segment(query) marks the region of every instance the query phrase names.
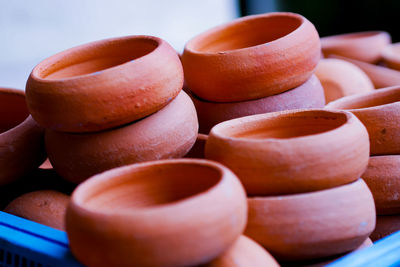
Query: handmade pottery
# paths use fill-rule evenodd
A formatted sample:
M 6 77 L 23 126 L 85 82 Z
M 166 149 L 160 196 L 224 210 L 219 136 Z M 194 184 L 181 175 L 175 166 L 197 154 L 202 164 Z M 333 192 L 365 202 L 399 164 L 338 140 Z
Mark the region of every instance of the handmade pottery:
M 205 153 L 206 158 L 220 162 L 232 170 L 240 179 L 249 195 L 277 195 L 313 191 L 332 187 L 348 183 L 359 178 L 367 166 L 369 157 L 369 144 L 367 131 L 360 121 L 349 112 L 333 112 L 320 109 L 309 109 L 278 112 L 255 115 L 223 122 L 213 127 L 207 140 Z
M 400 230 L 400 215 L 381 215 L 376 217 L 376 225 L 375 230 L 371 233 L 370 237 L 372 241 L 376 241 L 385 237 L 391 234 Z
M 198 135 L 195 142 L 190 150 L 185 156 L 185 158 L 196 158 L 203 159 L 205 158 L 204 154 L 205 146 L 208 136 L 209 135 L 202 134 L 198 134 Z
M 169 103 L 181 90 L 183 82 L 183 70 L 178 56 L 175 50 L 165 41 L 156 37 L 146 36 L 129 36 L 99 41 L 75 47 L 45 59 L 34 68 L 27 82 L 26 89 L 28 107 L 33 117 L 40 125 L 54 130 L 66 132 L 92 132 L 110 128 L 132 122 L 155 112 Z
M 326 103 L 328 103 L 344 96 L 360 93 L 367 92 L 374 90 L 374 86 L 369 78 L 360 68 L 355 65 L 343 60 L 330 58 L 331 59 L 321 59 L 316 69 L 315 74 L 320 81 L 324 89 Z
M 375 227 L 375 208 L 372 194 L 363 180 L 360 179 L 352 183 L 320 191 L 308 193 L 278 196 L 254 197 L 248 198 L 249 212 L 248 222 L 245 234 L 266 248 L 277 260 L 302 260 L 325 257 L 347 252 L 353 250 L 362 244 Z
M 396 43 L 394 44 L 390 44 L 385 47 L 382 52 L 382 59 L 386 66 L 393 69 L 400 70 L 400 43 Z
M 109 169 L 133 163 L 153 160 L 183 157 L 192 147 L 196 139 L 198 131 L 198 123 L 195 108 L 187 94 L 182 91 L 171 103 L 159 111 L 139 121 L 116 128 L 95 133 L 77 134 L 46 130 L 45 140 L 48 156 L 55 170 L 63 177 L 71 182 L 78 183 L 93 175 Z
M 332 110 L 346 110 L 351 112 L 358 117 L 368 130 L 369 138 L 370 139 L 371 155 L 400 154 L 400 134 L 399 130 L 400 120 L 400 85 L 377 90 L 367 93 L 359 94 L 345 97 L 329 103 L 325 108 Z
M 86 266 L 189 266 L 207 263 L 225 251 L 233 244 L 243 231 L 247 221 L 247 208 L 245 191 L 236 176 L 228 169 L 220 164 L 206 160 L 192 159 L 180 159 L 178 160 L 167 160 L 136 164 L 114 169 L 95 176 L 78 186 L 72 195 L 66 217 L 66 226 L 71 250 L 75 257 Z
M 186 45 L 182 57 L 186 83 L 193 93 L 204 100 L 219 102 L 230 102 L 251 100 L 277 94 L 299 86 L 308 80 L 312 74 L 320 57 L 320 43 L 318 34 L 312 23 L 302 16 L 294 13 L 281 13 L 277 12 L 259 15 L 247 16 L 213 28 L 191 39 Z
M 367 31 L 365 32 L 360 32 L 336 35 L 321 38 L 321 45 L 322 51 L 325 57 L 333 54 L 342 56 L 370 63 L 374 63 L 378 62 L 381 58 L 381 54 L 383 49 L 391 42 L 391 38 L 388 32 L 380 31 Z
M 376 209 L 378 215 L 395 214 L 400 214 L 400 155 L 386 155 L 384 156 L 378 156 L 370 157 L 368 168 L 361 177 L 362 177 L 369 187 L 374 197 Z
M 199 132 L 208 134 L 211 128 L 215 125 L 221 122 L 232 119 L 245 116 L 263 113 L 303 108 L 319 108 L 323 107 L 325 103 L 324 96 L 324 90 L 321 85 L 316 76 L 312 75 L 310 79 L 303 84 L 293 89 L 279 94 L 258 99 L 239 102 L 222 103 L 206 101 L 199 98 L 192 93 L 190 95 L 195 105 L 199 121 Z
M 18 197 L 8 204 L 4 211 L 11 214 L 28 219 L 35 222 L 39 223 L 61 230 L 65 230 L 65 213 L 69 200 L 69 196 L 65 194 L 52 190 L 41 190 L 28 193 Z

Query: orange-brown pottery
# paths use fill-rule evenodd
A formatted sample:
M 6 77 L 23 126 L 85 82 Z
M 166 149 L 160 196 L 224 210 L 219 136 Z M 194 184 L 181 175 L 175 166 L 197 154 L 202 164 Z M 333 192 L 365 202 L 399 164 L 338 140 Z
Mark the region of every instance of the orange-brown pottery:
M 67 210 L 66 225 L 71 250 L 75 257 L 86 266 L 190 266 L 209 262 L 227 250 L 243 232 L 247 221 L 247 207 L 245 191 L 239 180 L 230 170 L 218 163 L 197 159 L 180 159 L 178 160 L 167 160 L 136 164 L 114 169 L 92 177 L 77 187 L 73 193 Z
M 400 215 L 381 215 L 376 217 L 376 225 L 375 230 L 371 233 L 370 237 L 372 241 L 376 241 L 385 237 L 391 234 L 400 230 Z
M 400 43 L 396 43 L 394 44 L 390 44 L 385 47 L 382 52 L 382 59 L 386 66 L 393 69 L 400 70 Z
M 320 42 L 318 34 L 312 23 L 302 16 L 294 13 L 280 13 L 276 12 L 244 17 L 211 29 L 191 39 L 186 45 L 182 57 L 186 83 L 190 89 L 201 99 L 217 102 L 231 102 L 255 99 L 277 94 L 299 86 L 308 80 L 312 74 L 320 57 Z
M 329 103 L 325 108 L 332 110 L 345 110 L 351 112 L 358 117 L 365 126 L 367 128 L 370 140 L 371 154 L 372 155 L 400 154 L 400 133 L 399 129 L 400 121 L 400 85 L 377 90 L 367 93 L 359 94 L 345 97 Z
M 198 134 L 198 135 L 195 142 L 190 150 L 185 156 L 185 158 L 196 158 L 203 159 L 205 158 L 204 154 L 205 146 L 208 136 L 209 135 L 202 134 Z
M 78 46 L 52 56 L 39 63 L 33 70 L 27 82 L 26 91 L 28 107 L 33 117 L 40 125 L 54 130 L 66 132 L 92 132 L 110 128 L 132 122 L 155 112 L 169 103 L 181 90 L 183 83 L 183 69 L 176 51 L 166 42 L 160 38 L 149 36 L 129 36 L 119 38 L 107 39 Z
M 367 131 L 360 121 L 350 112 L 326 111 L 322 109 L 310 109 L 308 110 L 297 110 L 269 113 L 250 116 L 223 122 L 213 127 L 207 140 L 205 153 L 206 158 L 220 162 L 232 170 L 241 180 L 249 195 L 278 195 L 313 191 L 349 183 L 359 178 L 367 166 L 369 157 L 369 144 Z
M 46 130 L 45 140 L 48 156 L 55 170 L 63 177 L 71 182 L 78 183 L 93 175 L 109 169 L 133 163 L 162 159 L 183 157 L 195 143 L 198 131 L 198 123 L 195 108 L 189 96 L 182 91 L 174 100 L 161 110 L 139 121 L 116 128 L 95 133 L 76 134 L 72 133 L 64 133 L 50 130 Z
M 320 191 L 308 193 L 278 196 L 260 197 L 248 197 L 249 213 L 248 222 L 245 233 L 263 246 L 274 256 L 280 260 L 302 260 L 326 257 L 348 252 L 359 247 L 375 228 L 375 211 L 374 200 L 368 186 L 360 179 L 352 183 Z

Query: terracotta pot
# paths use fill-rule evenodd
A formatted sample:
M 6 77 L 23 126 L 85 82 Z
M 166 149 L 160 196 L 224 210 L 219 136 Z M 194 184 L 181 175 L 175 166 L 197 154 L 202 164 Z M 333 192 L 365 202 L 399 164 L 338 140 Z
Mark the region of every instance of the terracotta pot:
M 376 225 L 375 229 L 370 236 L 370 237 L 374 242 L 400 230 L 400 215 L 380 215 L 382 216 L 377 216 L 376 221 Z
M 388 155 L 386 156 L 378 156 L 370 157 L 368 167 L 362 177 L 369 187 L 374 197 L 376 207 L 378 215 L 395 214 L 400 214 L 400 180 L 398 179 L 400 176 L 400 155 Z
M 178 160 L 168 160 L 130 165 L 105 172 L 93 177 L 82 184 L 74 191 L 66 214 L 66 226 L 72 252 L 79 261 L 86 266 L 186 266 L 206 263 L 218 256 L 231 246 L 243 231 L 247 221 L 247 208 L 245 191 L 237 178 L 227 167 L 210 161 L 194 159 L 182 159 Z
M 40 165 L 45 159 L 45 154 L 43 138 L 44 134 L 44 130 L 32 119 L 26 106 L 24 92 L 19 90 L 6 88 L 0 88 L 0 115 L 1 113 L 0 123 L 0 185 L 8 184 L 18 179 L 27 174 Z
M 336 110 L 346 110 L 351 112 L 358 117 L 367 128 L 370 140 L 371 155 L 375 155 L 400 154 L 400 133 L 398 129 L 400 122 L 400 95 L 400 86 L 394 86 L 370 92 L 370 93 L 359 94 L 345 97 L 329 103 L 326 107 L 327 109 Z
M 355 65 L 340 59 L 335 59 L 321 59 L 316 69 L 315 73 L 322 85 L 324 89 L 326 103 L 328 103 L 344 96 L 360 93 L 374 91 L 374 86 L 369 78 L 360 68 Z
M 382 52 L 382 57 L 383 61 L 388 67 L 393 69 L 400 70 L 400 43 L 396 43 L 394 44 L 390 44 L 385 47 Z
M 364 171 L 368 163 L 369 155 L 369 145 L 367 131 L 360 121 L 349 112 L 333 112 L 316 109 L 296 110 L 262 114 L 245 117 L 224 122 L 217 125 L 212 129 L 208 138 L 205 152 L 206 158 L 220 162 L 231 169 L 241 180 L 249 195 L 275 195 L 314 191 L 348 183 L 357 179 Z
M 229 102 L 250 100 L 277 94 L 299 86 L 308 80 L 312 74 L 320 57 L 320 43 L 318 34 L 312 23 L 302 16 L 294 13 L 268 13 L 260 15 L 248 16 L 211 29 L 195 37 L 187 43 L 182 58 L 186 81 L 189 88 L 199 97 L 205 100 L 219 102 Z
M 118 38 L 108 39 L 87 44 L 72 48 L 48 58 L 37 65 L 33 70 L 27 82 L 26 89 L 28 107 L 33 117 L 40 125 L 54 130 L 66 132 L 90 132 L 102 130 L 129 123 L 153 113 L 165 106 L 178 94 L 182 87 L 183 81 L 183 70 L 178 56 L 174 49 L 166 42 L 159 38 L 148 36 L 130 36 Z
M 46 147 L 50 161 L 56 171 L 63 177 L 71 182 L 78 183 L 93 175 L 109 169 L 133 163 L 153 160 L 182 157 L 190 150 L 196 139 L 198 131 L 198 123 L 195 108 L 187 94 L 182 91 L 174 100 L 160 111 L 137 122 L 102 132 L 81 134 L 73 134 L 47 130 L 45 137 Z
M 229 249 L 220 256 L 202 267 L 251 267 L 279 267 L 279 265 L 273 257 L 263 248 L 258 244 L 249 238 L 242 235 L 238 239 Z
M 185 158 L 196 158 L 203 159 L 205 158 L 204 154 L 205 146 L 208 136 L 209 135 L 202 134 L 198 134 L 198 135 L 194 144 L 190 150 L 185 156 Z
M 308 81 L 296 88 L 279 94 L 258 99 L 240 102 L 222 103 L 205 101 L 192 94 L 190 95 L 195 105 L 199 120 L 199 132 L 208 134 L 212 127 L 217 124 L 224 121 L 240 117 L 262 113 L 294 109 L 303 108 L 318 108 L 323 107 L 325 103 L 324 98 L 324 90 L 314 74 Z
M 381 58 L 381 53 L 385 46 L 392 42 L 389 33 L 382 31 L 368 31 L 366 32 L 360 32 L 345 34 L 337 35 L 326 37 L 321 38 L 321 45 L 322 51 L 325 57 L 333 54 L 351 58 L 362 61 L 372 63 L 378 62 Z
M 35 222 L 39 223 L 61 230 L 65 230 L 65 213 L 69 200 L 69 196 L 65 194 L 52 190 L 41 190 L 24 194 L 10 202 L 4 211 L 11 214 L 28 219 Z
M 373 230 L 375 226 L 375 208 L 372 194 L 363 180 L 360 179 L 352 183 L 329 189 L 315 192 L 300 194 L 266 197 L 248 197 L 249 213 L 248 222 L 245 234 L 266 248 L 272 255 L 281 260 L 301 260 L 326 257 L 350 251 L 360 246 Z

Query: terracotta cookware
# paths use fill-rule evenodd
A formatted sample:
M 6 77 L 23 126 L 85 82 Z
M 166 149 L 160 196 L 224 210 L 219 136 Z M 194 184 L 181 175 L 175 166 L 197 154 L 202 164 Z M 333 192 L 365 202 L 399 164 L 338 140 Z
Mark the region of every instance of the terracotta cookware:
M 370 237 L 374 242 L 400 230 L 400 215 L 381 215 L 376 217 L 376 225 L 375 230 L 371 233 Z
M 203 159 L 205 158 L 204 154 L 205 146 L 208 136 L 209 135 L 202 134 L 198 134 L 198 135 L 195 142 L 190 150 L 185 156 L 185 158 L 196 158 Z
M 390 44 L 385 47 L 382 52 L 382 59 L 386 66 L 393 69 L 400 70 L 400 43 L 396 43 L 394 44 Z

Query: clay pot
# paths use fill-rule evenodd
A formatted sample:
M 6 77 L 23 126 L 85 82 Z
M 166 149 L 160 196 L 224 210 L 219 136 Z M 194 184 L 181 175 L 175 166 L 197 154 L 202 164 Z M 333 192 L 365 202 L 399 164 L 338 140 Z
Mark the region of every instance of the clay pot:
M 400 214 L 400 179 L 399 181 L 400 173 L 400 155 L 388 155 L 386 156 L 378 156 L 370 157 L 368 167 L 362 177 L 369 187 L 374 197 L 377 213 L 378 215 L 395 214 Z
M 0 123 L 0 185 L 5 185 L 19 179 L 33 170 L 37 167 L 44 161 L 46 156 L 43 143 L 44 130 L 32 119 L 26 106 L 24 92 L 19 90 L 6 88 L 0 88 L 0 115 L 1 113 Z
M 336 35 L 332 36 L 326 37 L 321 38 L 321 45 L 322 51 L 325 57 L 329 56 L 333 54 L 351 58 L 362 61 L 372 63 L 377 63 L 381 58 L 381 54 L 383 49 L 391 42 L 391 38 L 388 32 L 381 31 L 369 31 L 365 32 L 360 32 Z
M 399 130 L 400 120 L 400 101 L 400 85 L 392 87 L 376 90 L 369 93 L 359 94 L 342 98 L 332 102 L 327 105 L 326 108 L 332 110 L 346 110 L 351 112 L 358 117 L 365 126 L 367 128 L 370 140 L 371 155 L 375 155 L 400 154 L 400 134 Z
M 382 53 L 382 59 L 386 66 L 393 69 L 400 70 L 400 43 L 396 43 L 394 44 L 387 45 L 383 50 Z
M 204 154 L 205 146 L 208 136 L 209 135 L 202 134 L 198 134 L 198 135 L 194 144 L 190 150 L 185 156 L 185 158 L 196 158 L 203 159 L 205 158 Z
M 375 226 L 375 208 L 372 194 L 363 180 L 360 179 L 352 183 L 333 188 L 315 192 L 291 195 L 248 198 L 249 211 L 248 224 L 244 233 L 266 248 L 272 255 L 281 260 L 301 260 L 326 257 L 350 251 L 360 246 L 373 230 Z
M 247 218 L 246 196 L 243 188 L 236 176 L 228 169 L 220 164 L 209 161 L 196 159 L 181 159 L 158 161 L 131 165 L 108 171 L 93 177 L 77 187 L 72 196 L 66 215 L 66 226 L 71 250 L 75 257 L 86 266 L 188 266 L 207 263 L 228 249 L 244 230 Z
M 299 86 L 308 80 L 312 74 L 320 57 L 320 43 L 318 34 L 312 23 L 302 16 L 294 13 L 269 13 L 260 15 L 247 16 L 213 28 L 195 37 L 186 44 L 182 59 L 187 85 L 197 96 L 205 100 L 219 102 L 230 102 L 251 100 L 277 94 Z
M 65 230 L 65 213 L 69 200 L 69 196 L 65 194 L 52 190 L 41 190 L 24 194 L 10 202 L 4 211 L 11 214 L 28 219 L 35 222 L 39 223 L 61 230 Z
M 340 59 L 335 59 L 321 59 L 316 69 L 315 73 L 322 85 L 324 89 L 326 103 L 328 103 L 344 96 L 360 93 L 374 91 L 374 86 L 369 78 L 360 68 L 355 65 Z
M 258 244 L 249 238 L 242 235 L 238 239 L 229 249 L 220 256 L 202 267 L 206 267 L 265 267 L 279 267 L 279 265 L 273 257 L 263 248 Z
M 374 242 L 400 230 L 400 215 L 380 215 L 382 216 L 377 216 L 376 221 L 376 225 L 375 229 L 370 236 L 370 237 Z
M 198 131 L 198 123 L 195 108 L 187 94 L 182 91 L 174 100 L 160 111 L 137 122 L 102 132 L 81 134 L 65 133 L 50 130 L 46 131 L 45 139 L 48 156 L 55 170 L 63 177 L 71 182 L 78 183 L 93 175 L 109 169 L 133 163 L 162 159 L 183 157 L 191 149 L 196 139 Z
M 269 112 L 295 109 L 302 108 L 318 108 L 323 107 L 325 103 L 324 98 L 324 91 L 318 79 L 314 74 L 313 76 L 303 84 L 296 88 L 279 94 L 258 99 L 240 102 L 222 103 L 205 101 L 192 94 L 190 95 L 195 105 L 199 120 L 199 132 L 208 134 L 211 128 L 215 125 L 221 122 L 232 119 L 245 116 Z
M 174 49 L 166 42 L 159 38 L 148 36 L 130 36 L 103 40 L 75 47 L 50 57 L 38 64 L 33 70 L 27 82 L 26 89 L 28 107 L 33 117 L 40 125 L 54 130 L 66 132 L 90 132 L 102 130 L 125 124 L 147 116 L 157 111 L 169 103 L 181 90 L 183 82 L 183 70 L 178 56 Z
M 262 114 L 245 117 L 224 122 L 217 125 L 212 129 L 208 138 L 205 152 L 206 158 L 220 162 L 231 169 L 241 180 L 249 195 L 276 195 L 315 191 L 348 183 L 358 179 L 367 166 L 369 157 L 369 145 L 367 131 L 360 121 L 349 112 L 334 112 L 316 109 L 296 110 Z

